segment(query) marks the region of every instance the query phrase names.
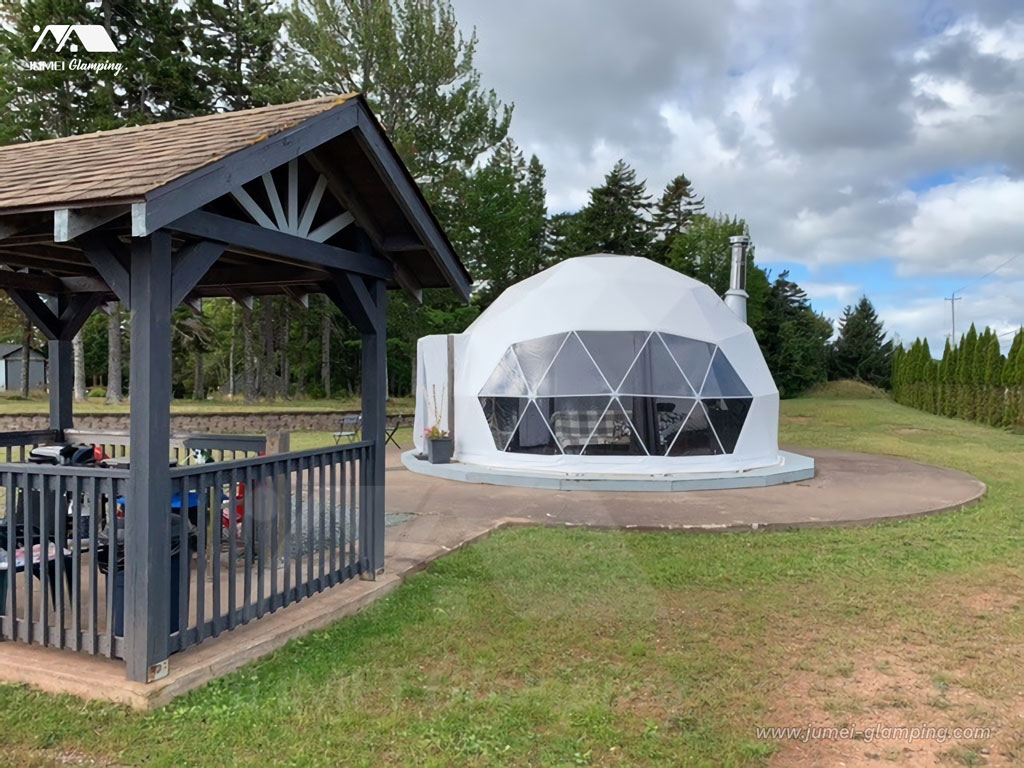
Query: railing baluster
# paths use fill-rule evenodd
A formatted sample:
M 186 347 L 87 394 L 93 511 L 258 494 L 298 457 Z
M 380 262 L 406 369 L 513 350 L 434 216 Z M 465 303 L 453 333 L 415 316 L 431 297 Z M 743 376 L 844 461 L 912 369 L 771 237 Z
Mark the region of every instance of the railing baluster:
M 109 518 L 110 513 L 109 506 L 103 505 L 100 496 L 100 483 L 99 478 L 93 477 L 91 483 L 91 513 L 89 523 L 89 529 L 90 591 L 88 609 L 89 613 L 90 653 L 97 654 L 99 650 L 98 612 L 99 594 L 98 555 L 97 551 L 98 543 L 98 527 L 101 514 L 105 511 Z
M 303 597 L 302 586 L 303 581 L 302 574 L 302 557 L 304 549 L 303 535 L 303 458 L 300 457 L 296 462 L 295 485 L 295 512 L 294 516 L 295 530 L 294 538 L 295 568 L 294 578 L 295 582 L 295 600 L 299 601 Z
M 306 532 L 306 580 L 304 593 L 307 597 L 313 593 L 313 570 L 316 557 L 316 499 L 313 492 L 313 484 L 314 460 L 311 456 L 306 459 L 306 518 L 309 522 Z
M 221 558 L 222 546 L 221 499 L 223 492 L 223 473 L 217 470 L 214 474 L 214 485 L 211 492 L 210 507 L 211 555 L 212 581 L 211 617 L 213 624 L 212 636 L 217 637 L 222 629 L 221 582 Z
M 275 462 L 267 466 L 270 472 L 270 497 L 267 502 L 269 510 L 267 519 L 270 541 L 269 583 L 270 589 L 269 598 L 270 612 L 276 610 L 276 600 L 278 593 L 279 533 L 285 512 L 285 508 L 281 503 L 282 499 L 279 472 L 286 462 Z
M 326 530 L 327 517 L 325 481 L 325 471 L 330 462 L 326 463 L 323 455 L 316 458 L 319 498 L 318 508 L 319 512 L 319 541 L 318 545 L 319 563 L 319 571 L 317 583 L 317 591 L 323 590 L 327 585 L 327 574 L 325 560 L 327 543 Z
M 354 577 L 357 572 L 357 558 L 356 543 L 359 534 L 357 516 L 358 493 L 357 482 L 357 473 L 361 465 L 362 450 L 361 449 L 349 459 L 349 529 L 348 533 L 349 543 L 349 577 Z
M 10 639 L 19 639 L 20 623 L 17 606 L 17 578 L 16 559 L 17 541 L 16 537 L 17 521 L 16 509 L 17 481 L 17 475 L 12 472 L 3 474 L 4 485 L 7 490 L 6 508 L 7 512 L 7 549 L 8 577 L 7 586 L 9 610 L 5 619 L 6 637 Z
M 235 469 L 231 469 L 229 474 L 230 482 L 227 494 L 227 516 L 228 558 L 228 603 L 227 624 L 228 628 L 234 628 L 236 624 L 236 614 L 237 600 L 236 596 L 237 582 L 236 574 L 237 570 L 237 488 L 237 473 Z M 221 519 L 223 525 L 223 513 Z
M 49 522 L 47 513 L 48 489 L 48 479 L 46 475 L 39 475 L 34 477 L 38 489 L 32 492 L 31 501 L 34 502 L 38 495 L 38 512 L 40 532 L 40 538 L 38 562 L 40 585 L 40 633 L 41 645 L 48 646 L 50 639 L 49 614 L 51 584 L 49 577 L 50 568 L 49 563 Z M 36 567 L 34 553 L 30 558 L 33 562 L 33 569 Z
M 205 616 L 206 598 L 207 533 L 208 529 L 207 520 L 207 504 L 209 477 L 207 473 L 201 473 L 196 476 L 197 490 L 197 573 L 196 582 L 197 618 L 196 623 L 198 640 L 202 641 L 206 636 Z
M 67 539 L 66 533 L 67 525 L 66 499 L 64 493 L 64 479 L 63 475 L 57 475 L 54 479 L 53 497 L 54 501 L 54 513 L 53 517 L 55 546 L 54 579 L 53 589 L 55 601 L 56 645 L 62 649 L 66 646 L 64 637 L 65 623 L 64 596 L 65 566 L 64 550 Z
M 329 507 L 330 511 L 329 518 L 330 531 L 329 568 L 328 585 L 332 586 L 338 582 L 337 545 L 337 483 L 340 453 L 332 453 L 329 465 Z
M 27 472 L 22 475 L 21 497 L 22 513 L 24 524 L 24 551 L 25 567 L 24 571 L 25 593 L 25 625 L 26 635 L 24 642 L 28 644 L 33 643 L 35 615 L 33 599 L 33 580 L 32 576 L 33 562 L 33 532 L 35 528 L 32 521 L 32 508 L 29 502 L 30 494 L 30 476 Z
M 293 560 L 294 512 L 296 502 L 293 495 L 293 480 L 292 469 L 294 462 L 290 459 L 285 461 L 285 473 L 283 479 L 286 499 L 282 513 L 285 515 L 284 525 L 283 596 L 279 606 L 283 607 L 291 602 L 291 588 Z
M 244 549 L 243 600 L 243 609 L 242 622 L 248 622 L 253 617 L 251 596 L 252 590 L 252 572 L 254 560 L 254 542 L 253 497 L 255 490 L 253 483 L 254 476 L 252 467 L 246 467 L 243 474 L 242 529 L 242 537 Z
M 71 506 L 72 510 L 70 544 L 72 563 L 71 609 L 72 613 L 72 648 L 77 651 L 82 650 L 81 603 L 81 593 L 82 589 L 81 578 L 81 543 L 79 534 L 81 523 L 81 511 L 83 477 L 75 476 L 73 480 Z
M 118 514 L 118 505 L 113 478 L 106 478 L 104 483 L 108 502 L 108 546 L 106 584 L 107 612 L 105 655 L 112 658 L 114 654 L 114 639 L 116 635 L 116 628 L 117 615 L 119 610 L 122 626 L 125 611 L 124 600 L 124 591 L 122 586 L 120 602 L 115 599 L 115 585 L 118 580 L 120 566 L 119 559 L 119 531 L 123 524 Z M 125 509 L 131 509 L 131 499 L 126 499 Z

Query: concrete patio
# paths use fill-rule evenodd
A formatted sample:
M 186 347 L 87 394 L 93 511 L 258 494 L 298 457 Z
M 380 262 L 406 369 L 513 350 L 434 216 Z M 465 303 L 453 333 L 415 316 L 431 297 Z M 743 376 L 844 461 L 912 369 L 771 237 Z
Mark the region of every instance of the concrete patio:
M 151 709 L 274 651 L 290 640 L 352 614 L 395 589 L 406 577 L 428 566 L 434 560 L 507 525 L 586 526 L 591 528 L 704 532 L 766 530 L 835 525 L 860 525 L 958 509 L 976 502 L 985 495 L 985 485 L 963 472 L 933 467 L 893 457 L 840 452 L 796 449 L 816 459 L 817 475 L 812 480 L 774 487 L 667 494 L 550 491 L 458 483 L 414 474 L 401 466 L 400 451 L 390 447 L 387 456 L 387 520 L 385 572 L 373 581 L 347 581 L 307 599 L 172 656 L 167 678 L 148 684 L 125 680 L 123 663 L 110 659 L 12 642 L 0 643 L 0 681 L 33 685 L 45 691 L 113 701 L 142 709 Z M 221 573 L 226 592 L 228 572 Z

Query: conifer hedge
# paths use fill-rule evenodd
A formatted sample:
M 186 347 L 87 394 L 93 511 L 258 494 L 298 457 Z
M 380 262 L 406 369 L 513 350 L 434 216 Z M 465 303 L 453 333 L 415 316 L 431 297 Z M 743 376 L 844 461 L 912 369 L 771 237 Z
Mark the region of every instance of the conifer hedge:
M 1007 356 L 1002 355 L 997 334 L 987 327 L 980 335 L 973 325 L 954 348 L 947 339 L 941 360 L 933 359 L 927 340 L 916 339 L 909 349 L 898 347 L 893 356 L 892 391 L 894 399 L 899 403 L 933 413 L 975 421 L 994 426 L 1024 428 L 1024 328 L 1016 333 Z

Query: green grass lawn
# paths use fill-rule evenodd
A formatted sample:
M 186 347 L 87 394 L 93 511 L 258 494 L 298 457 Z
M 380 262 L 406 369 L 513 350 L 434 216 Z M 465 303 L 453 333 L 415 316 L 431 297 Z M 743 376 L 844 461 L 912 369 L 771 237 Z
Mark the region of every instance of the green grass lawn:
M 331 399 L 261 401 L 247 404 L 243 399 L 175 400 L 172 404 L 172 413 L 182 414 L 193 413 L 282 412 L 359 411 L 361 400 L 357 397 Z M 10 393 L 5 393 L 0 396 L 0 415 L 45 414 L 49 412 L 49 403 L 46 395 L 35 393 L 27 399 Z M 103 398 L 88 398 L 85 402 L 74 402 L 74 412 L 78 414 L 111 413 L 129 413 L 128 401 L 118 405 L 108 405 Z M 412 413 L 415 405 L 414 398 L 396 398 L 388 399 L 388 413 Z
M 735 534 L 648 534 L 546 529 L 511 529 L 441 560 L 364 613 L 290 644 L 271 657 L 149 715 L 0 685 L 0 762 L 38 765 L 73 761 L 158 765 L 697 765 L 726 766 L 872 764 L 1012 764 L 1024 761 L 1024 615 L 1020 609 L 1024 544 L 1024 437 L 912 411 L 882 399 L 820 397 L 784 402 L 781 430 L 784 443 L 895 454 L 971 472 L 990 485 L 988 499 L 964 512 L 866 528 Z M 758 725 L 803 725 L 812 719 L 841 724 L 942 724 L 992 727 L 990 739 L 925 745 L 929 760 L 913 760 L 900 744 L 851 742 L 797 745 L 754 738 Z

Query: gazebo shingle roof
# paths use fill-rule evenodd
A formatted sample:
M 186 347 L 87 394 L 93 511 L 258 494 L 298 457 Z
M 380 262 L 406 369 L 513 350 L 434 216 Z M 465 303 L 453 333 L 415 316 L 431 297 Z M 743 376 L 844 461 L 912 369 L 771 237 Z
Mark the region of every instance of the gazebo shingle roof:
M 343 104 L 354 94 L 329 96 L 297 102 L 62 138 L 0 147 L 0 210 L 39 206 L 131 201 L 174 180 L 288 129 L 305 120 Z

